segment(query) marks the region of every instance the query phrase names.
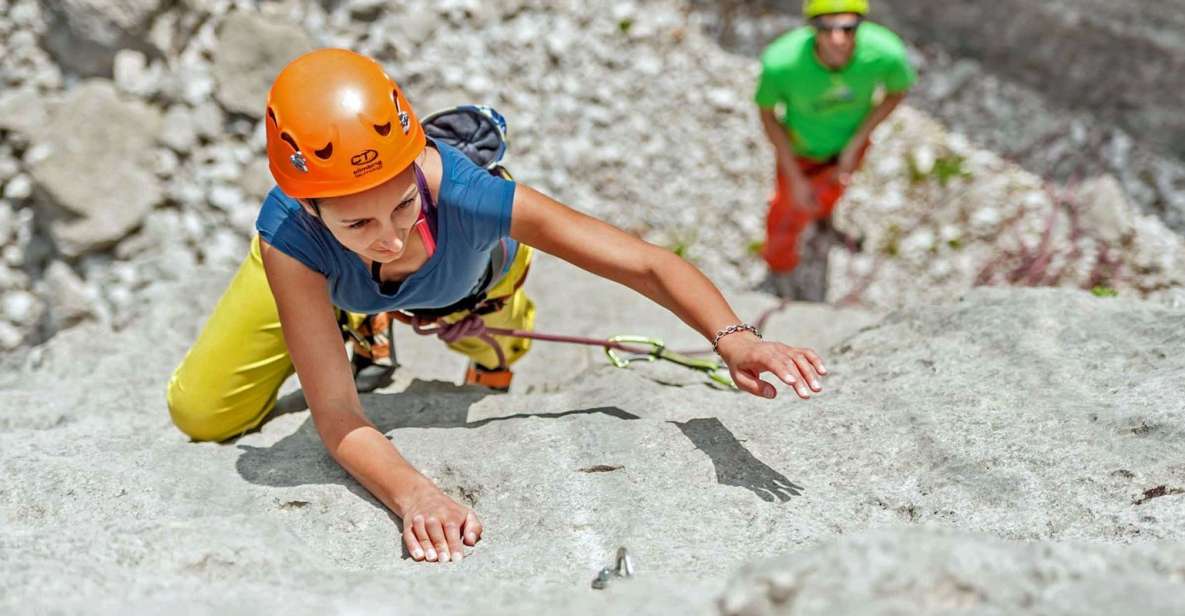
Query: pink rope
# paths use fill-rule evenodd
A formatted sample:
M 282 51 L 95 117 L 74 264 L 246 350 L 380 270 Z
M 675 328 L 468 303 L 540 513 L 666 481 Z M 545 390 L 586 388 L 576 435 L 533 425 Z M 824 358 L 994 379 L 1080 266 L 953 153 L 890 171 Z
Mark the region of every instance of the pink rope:
M 417 334 L 428 336 L 434 335 L 449 344 L 464 338 L 474 337 L 483 340 L 496 352 L 499 362 L 499 369 L 508 368 L 504 352 L 493 336 L 502 336 L 543 341 L 594 346 L 642 355 L 650 354 L 648 349 L 606 339 L 602 339 L 541 333 L 521 330 L 487 327 L 478 314 L 470 313 L 460 320 L 452 323 L 430 318 L 414 317 L 400 319 L 408 322 Z M 759 329 L 763 329 L 770 317 L 786 308 L 791 302 L 787 300 L 782 300 L 777 304 L 763 312 L 754 324 Z M 713 354 L 712 348 L 676 352 L 691 356 Z
M 474 337 L 483 340 L 494 350 L 498 357 L 500 370 L 508 367 L 504 352 L 493 336 L 505 336 L 552 342 L 567 343 L 610 348 L 636 354 L 648 354 L 647 349 L 605 339 L 548 334 L 521 330 L 487 327 L 478 314 L 470 313 L 460 320 L 453 323 L 446 323 L 440 320 L 412 316 L 410 320 L 411 328 L 418 334 L 428 336 L 434 335 L 449 344 L 464 338 Z

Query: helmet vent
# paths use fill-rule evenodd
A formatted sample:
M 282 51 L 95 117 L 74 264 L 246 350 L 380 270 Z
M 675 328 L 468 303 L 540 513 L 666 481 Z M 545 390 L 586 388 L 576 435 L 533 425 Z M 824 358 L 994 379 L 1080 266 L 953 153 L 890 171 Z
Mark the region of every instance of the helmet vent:
M 332 156 L 333 150 L 333 145 L 331 141 L 324 147 L 315 151 L 316 156 L 324 160 L 328 160 Z
M 269 106 L 267 109 L 267 116 L 271 121 L 274 125 L 278 127 L 278 121 L 275 114 L 273 109 Z
M 280 136 L 281 139 L 289 144 L 293 149 L 295 151 L 299 152 L 300 149 L 293 137 L 287 132 L 283 132 Z
M 374 125 L 374 129 L 379 135 L 384 137 L 388 136 L 393 125 L 389 122 L 381 125 Z

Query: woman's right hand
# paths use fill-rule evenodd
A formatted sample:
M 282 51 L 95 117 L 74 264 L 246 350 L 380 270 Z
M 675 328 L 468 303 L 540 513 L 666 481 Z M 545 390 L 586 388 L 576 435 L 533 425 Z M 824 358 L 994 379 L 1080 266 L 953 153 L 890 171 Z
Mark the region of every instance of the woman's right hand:
M 402 500 L 403 539 L 410 555 L 417 561 L 442 562 L 461 561 L 463 557 L 463 545 L 473 546 L 482 538 L 482 525 L 472 510 L 457 503 L 429 481 L 425 479 Z

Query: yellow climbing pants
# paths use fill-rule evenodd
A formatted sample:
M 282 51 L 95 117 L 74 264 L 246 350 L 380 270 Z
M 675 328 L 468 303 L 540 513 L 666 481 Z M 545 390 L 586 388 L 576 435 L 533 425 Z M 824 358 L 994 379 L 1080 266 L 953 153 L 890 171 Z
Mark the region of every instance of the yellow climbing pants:
M 249 253 L 216 306 L 198 338 L 171 377 L 167 391 L 167 401 L 172 421 L 183 432 L 198 441 L 219 441 L 239 435 L 258 426 L 273 408 L 281 385 L 295 371 L 282 334 L 277 308 L 263 268 L 258 237 L 254 237 Z M 488 326 L 528 330 L 534 327 L 535 307 L 518 283 L 526 273 L 534 249 L 521 243 L 510 271 L 486 294 L 491 298 L 508 298 L 501 310 L 481 317 Z M 486 368 L 498 367 L 497 353 L 487 344 L 478 338 L 465 338 L 448 346 Z M 510 364 L 522 357 L 530 348 L 530 340 L 497 336 L 497 340 Z M 366 315 L 348 314 L 351 325 L 357 326 Z M 460 312 L 444 318 L 450 322 L 463 318 L 466 313 Z

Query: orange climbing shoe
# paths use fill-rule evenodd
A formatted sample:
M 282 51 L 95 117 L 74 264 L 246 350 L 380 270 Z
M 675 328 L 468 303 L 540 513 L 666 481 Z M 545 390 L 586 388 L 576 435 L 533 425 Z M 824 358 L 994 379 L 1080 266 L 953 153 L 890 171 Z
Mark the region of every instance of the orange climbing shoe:
M 394 364 L 392 320 L 388 313 L 380 313 L 373 315 L 369 315 L 358 328 L 356 334 L 361 337 L 361 341 L 355 338 L 354 350 L 355 356 L 361 356 L 373 363 L 385 363 Z
M 356 330 L 349 333 L 353 340 L 353 354 L 351 360 L 357 390 L 362 393 L 371 391 L 390 384 L 393 380 L 393 374 L 398 366 L 394 346 L 392 320 L 387 312 L 368 316 Z
M 465 385 L 479 385 L 497 391 L 504 393 L 508 391 L 513 378 L 513 372 L 508 369 L 488 369 L 474 363 L 470 363 L 465 378 Z

